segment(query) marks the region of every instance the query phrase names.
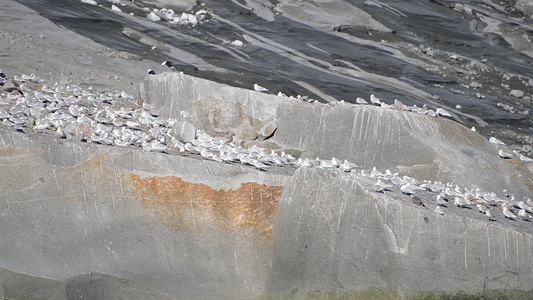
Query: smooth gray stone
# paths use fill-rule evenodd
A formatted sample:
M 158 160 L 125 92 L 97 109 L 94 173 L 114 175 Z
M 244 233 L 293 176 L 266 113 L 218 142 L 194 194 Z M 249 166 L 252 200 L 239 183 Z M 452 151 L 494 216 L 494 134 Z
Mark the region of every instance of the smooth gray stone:
M 366 105 L 337 106 L 317 105 L 307 105 L 296 102 L 285 102 L 278 108 L 278 128 L 269 142 L 278 144 L 288 149 L 296 148 L 305 153 L 301 157 L 328 159 L 332 157 L 349 160 L 366 169 L 374 167 L 381 170 L 392 169 L 421 180 L 426 179 L 458 184 L 463 187 L 478 188 L 499 193 L 504 189 L 511 190 L 518 197 L 530 196 L 533 189 L 533 174 L 526 169 L 523 163 L 516 158 L 512 160 L 501 160 L 498 155 L 499 148 L 489 142 L 486 138 L 456 122 L 443 118 L 436 118 L 414 113 Z
M 489 222 L 474 210 L 447 207 L 444 216 L 433 212 L 435 202 L 421 194 L 420 198 L 430 209 L 410 203 L 409 197 L 398 193 L 374 193 L 368 178 L 355 181 L 335 172 L 327 172 L 314 168 L 299 168 L 285 188 L 274 227 L 274 259 L 266 290 L 272 293 L 280 293 L 292 290 L 359 290 L 373 287 L 389 289 L 409 294 L 420 291 L 434 291 L 478 293 L 487 290 L 498 290 L 529 289 L 533 284 L 533 278 L 530 271 L 533 266 L 531 258 L 533 241 L 531 224 L 518 224 L 514 221 L 504 220 Z
M 240 141 L 247 141 L 255 139 L 264 126 L 276 118 L 278 104 L 283 101 L 283 97 L 278 97 L 270 94 L 260 93 L 250 90 L 238 88 L 183 74 L 167 72 L 146 78 L 139 87 L 141 101 L 160 108 L 161 112 L 161 117 L 178 119 L 182 110 L 189 112 L 196 117 L 191 120 L 197 129 L 201 129 L 214 136 L 224 136 L 231 135 Z
M 22 273 L 14 272 L 0 267 L 0 299 L 22 299 L 47 300 L 49 299 L 64 300 L 68 299 L 66 291 L 66 284 L 60 280 L 56 280 L 34 276 Z
M 194 121 L 195 126 L 211 134 L 232 134 L 237 141 L 251 141 L 263 147 L 299 155 L 303 158 L 346 159 L 364 168 L 392 169 L 421 180 L 425 179 L 456 183 L 468 188 L 478 188 L 499 193 L 504 189 L 512 190 L 516 197 L 530 196 L 533 189 L 533 175 L 519 159 L 503 160 L 498 157 L 499 148 L 488 142 L 486 138 L 456 122 L 440 117 L 432 117 L 415 113 L 367 105 L 338 105 L 334 106 L 318 103 L 309 103 L 233 87 L 178 73 L 166 73 L 147 77 L 140 87 L 141 96 L 144 101 L 157 107 L 161 106 L 167 117 L 177 118 L 181 110 L 190 110 L 200 117 Z M 275 133 L 262 143 L 261 138 L 269 124 L 275 124 Z
M 65 280 L 66 284 L 66 289 L 67 299 L 131 299 L 148 300 L 155 299 L 168 300 L 177 299 L 167 294 L 135 281 L 129 280 L 106 274 L 92 272 L 88 274 L 82 274 L 74 276 Z
M 13 271 L 56 280 L 93 272 L 105 273 L 128 280 L 133 280 L 180 299 L 204 299 L 208 298 L 231 299 L 255 296 L 262 294 L 272 259 L 272 227 L 282 187 L 288 175 L 261 172 L 253 167 L 202 160 L 200 156 L 188 157 L 143 151 L 139 148 L 114 147 L 61 139 L 45 134 L 28 134 L 0 128 L 0 233 L 0 266 Z M 8 279 L 4 286 L 12 286 Z
M 187 121 L 176 121 L 172 127 L 171 131 L 172 135 L 182 142 L 187 143 L 185 142 L 190 142 L 194 140 L 196 136 L 196 130 L 195 126 L 191 123 Z

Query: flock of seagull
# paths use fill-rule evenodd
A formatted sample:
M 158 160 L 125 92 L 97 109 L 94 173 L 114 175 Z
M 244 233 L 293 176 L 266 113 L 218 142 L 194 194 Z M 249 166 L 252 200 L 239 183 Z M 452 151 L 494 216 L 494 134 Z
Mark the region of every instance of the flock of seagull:
M 171 153 L 178 152 L 199 155 L 204 159 L 227 163 L 238 163 L 252 166 L 263 171 L 273 167 L 306 168 L 318 168 L 326 170 L 335 170 L 353 179 L 367 178 L 372 182 L 375 193 L 400 192 L 410 197 L 412 203 L 428 208 L 429 204 L 435 206 L 434 212 L 444 215 L 447 207 L 470 208 L 475 207 L 492 222 L 502 215 L 505 219 L 530 221 L 533 217 L 533 201 L 528 198 L 518 199 L 505 191 L 499 195 L 493 192 L 461 188 L 455 184 L 426 180 L 420 181 L 408 176 L 401 176 L 388 170 L 383 173 L 374 168 L 370 171 L 366 171 L 350 161 L 333 158 L 329 160 L 320 159 L 296 158 L 284 152 L 280 153 L 254 145 L 246 148 L 219 137 L 213 137 L 201 130 L 195 130 L 194 138 L 186 140 L 173 130 L 174 125 L 193 117 L 188 111 L 182 111 L 180 117 L 184 120 L 158 118 L 158 109 L 146 104 L 141 107 L 135 106 L 133 97 L 124 92 L 108 92 L 100 93 L 74 85 L 63 86 L 57 83 L 49 86 L 36 75 L 13 76 L 14 89 L 0 93 L 0 122 L 19 131 L 30 131 L 55 134 L 59 138 L 67 138 L 87 142 L 124 147 L 141 147 L 146 151 L 164 152 Z M 408 109 L 397 99 L 393 105 L 398 109 L 408 110 L 433 116 L 450 116 L 444 109 L 432 111 L 426 107 Z M 387 107 L 380 99 L 371 94 L 370 100 L 371 104 Z M 425 204 L 417 195 L 429 194 L 434 201 Z M 0 69 L 0 88 L 7 83 L 7 77 Z M 495 138 L 489 138 L 490 143 L 505 144 Z M 357 104 L 369 104 L 363 99 L 358 97 Z M 262 87 L 255 85 L 254 90 L 265 91 Z M 302 97 L 291 97 L 300 100 L 308 100 Z

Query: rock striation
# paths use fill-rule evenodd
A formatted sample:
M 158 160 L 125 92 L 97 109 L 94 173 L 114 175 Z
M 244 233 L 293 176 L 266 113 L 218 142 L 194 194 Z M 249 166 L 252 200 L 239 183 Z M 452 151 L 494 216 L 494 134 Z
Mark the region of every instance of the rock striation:
M 200 155 L 180 156 L 144 151 L 140 148 L 117 147 L 62 139 L 46 134 L 24 133 L 2 128 L 0 132 L 0 169 L 0 214 L 0 265 L 5 269 L 34 276 L 27 281 L 40 286 L 38 278 L 60 280 L 92 272 L 109 274 L 97 280 L 89 276 L 76 277 L 76 295 L 105 287 L 121 286 L 125 299 L 129 289 L 124 280 L 143 283 L 138 289 L 151 293 L 146 287 L 166 293 L 177 299 L 206 299 L 216 295 L 221 299 L 241 298 L 262 293 L 272 260 L 272 227 L 286 175 L 265 173 L 254 168 L 201 160 Z M 5 289 L 12 285 L 13 277 L 3 277 L 4 297 L 9 298 L 16 295 Z M 116 281 L 108 279 L 116 277 L 124 279 Z
M 533 278 L 529 275 L 532 264 L 532 238 L 533 228 L 529 222 L 527 229 L 517 229 L 501 218 L 496 223 L 463 214 L 465 209 L 448 207 L 444 209 L 445 215 L 433 212 L 432 200 L 422 193 L 418 196 L 429 208 L 410 203 L 409 197 L 393 192 L 377 193 L 373 191 L 369 182 L 363 178 L 356 181 L 342 174 L 328 172 L 315 168 L 300 168 L 285 187 L 274 228 L 274 258 L 267 289 L 271 292 L 283 292 L 297 288 L 301 290 L 361 290 L 370 286 L 394 290 L 408 294 L 414 291 L 464 291 L 470 293 L 479 293 L 485 290 L 501 290 L 528 289 L 533 283 Z
M 516 195 L 522 197 L 530 195 L 533 184 L 531 173 L 517 155 L 508 161 L 497 159 L 499 150 L 506 149 L 505 145 L 495 145 L 479 134 L 451 120 L 437 116 L 432 109 L 408 109 L 404 104 L 378 106 L 366 105 L 306 103 L 293 97 L 271 95 L 228 86 L 178 73 L 165 73 L 158 76 L 150 76 L 140 85 L 140 94 L 142 101 L 161 108 L 163 118 L 176 118 L 181 110 L 191 111 L 196 117 L 194 125 L 212 135 L 228 136 L 245 144 L 257 144 L 264 147 L 293 154 L 297 157 L 313 159 L 317 157 L 328 159 L 335 158 L 348 160 L 363 168 L 395 169 L 403 174 L 417 178 L 459 183 L 469 187 L 495 191 L 513 190 Z

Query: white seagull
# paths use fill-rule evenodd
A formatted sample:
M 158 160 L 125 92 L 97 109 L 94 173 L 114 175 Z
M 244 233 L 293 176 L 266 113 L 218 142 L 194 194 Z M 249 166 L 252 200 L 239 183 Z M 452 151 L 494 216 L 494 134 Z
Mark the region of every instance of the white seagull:
M 516 215 L 515 215 L 509 210 L 507 206 L 504 206 L 502 210 L 503 213 L 505 217 L 506 218 L 514 220 L 517 218 Z
M 253 86 L 255 91 L 262 92 L 267 92 L 270 91 L 266 88 L 258 85 L 259 84 L 254 84 Z
M 437 108 L 436 111 L 435 111 L 437 115 L 444 117 L 452 117 L 452 115 L 444 109 L 442 108 Z
M 508 152 L 502 151 L 504 150 L 499 150 L 498 154 L 501 158 L 508 159 L 512 158 L 512 154 Z
M 434 211 L 434 212 L 438 213 L 442 215 L 444 215 L 444 213 L 441 207 L 442 206 L 437 206 Z
M 494 137 L 490 137 L 489 140 L 489 142 L 496 144 L 502 145 L 506 145 L 505 143 L 498 139 Z
M 368 104 L 368 102 L 364 99 L 360 97 L 357 97 L 356 99 L 356 103 L 359 104 Z
M 528 215 L 525 209 L 520 209 L 518 213 L 518 216 L 522 218 L 523 219 L 528 219 Z
M 373 105 L 381 105 L 381 99 L 376 97 L 374 94 L 371 94 L 370 96 L 370 100 Z
M 180 110 L 180 115 L 185 118 L 192 118 L 192 115 L 188 112 L 184 110 L 182 110 L 181 112 Z

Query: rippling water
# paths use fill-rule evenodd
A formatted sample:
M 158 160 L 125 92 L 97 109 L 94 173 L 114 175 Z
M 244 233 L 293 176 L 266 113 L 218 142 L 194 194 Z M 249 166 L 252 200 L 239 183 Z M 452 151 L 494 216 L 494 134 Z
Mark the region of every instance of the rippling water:
M 533 86 L 533 24 L 530 12 L 520 5 L 528 1 L 447 1 L 443 0 L 367 1 L 270 1 L 264 0 L 204 1 L 203 5 L 191 7 L 193 12 L 204 8 L 208 13 L 208 21 L 192 26 L 171 24 L 164 20 L 156 23 L 146 20 L 147 9 L 157 8 L 152 2 L 121 0 L 123 14 L 110 10 L 111 2 L 100 0 L 101 6 L 83 4 L 76 0 L 17 0 L 59 25 L 74 31 L 110 48 L 135 54 L 154 61 L 154 67 L 164 60 L 170 60 L 184 73 L 247 88 L 257 83 L 268 88 L 275 94 L 281 91 L 288 95 L 307 95 L 321 101 L 345 100 L 353 103 L 358 95 L 367 99 L 372 92 L 389 104 L 396 98 L 409 105 L 427 105 L 433 108 L 444 107 L 453 112 L 456 120 L 468 126 L 475 126 L 485 135 L 494 135 L 511 142 L 533 144 L 533 129 L 531 117 Z M 234 40 L 245 42 L 243 48 L 229 45 Z M 524 92 L 521 97 L 511 96 L 512 89 Z M 182 12 L 175 6 L 177 15 Z

